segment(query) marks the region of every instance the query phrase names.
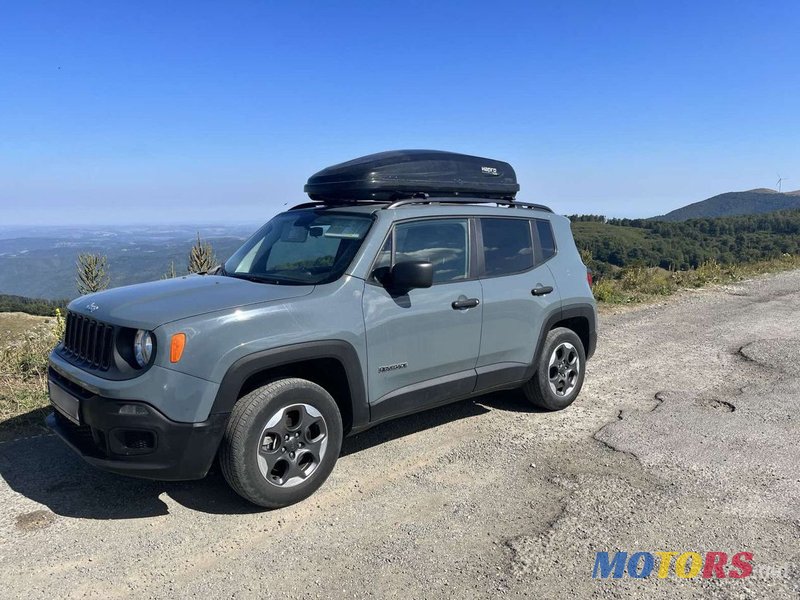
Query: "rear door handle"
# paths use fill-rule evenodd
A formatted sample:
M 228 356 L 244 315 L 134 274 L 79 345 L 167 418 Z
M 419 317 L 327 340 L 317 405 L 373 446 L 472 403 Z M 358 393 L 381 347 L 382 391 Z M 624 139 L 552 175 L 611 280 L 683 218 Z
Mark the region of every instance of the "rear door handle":
M 542 296 L 548 294 L 552 292 L 554 288 L 551 286 L 537 286 L 530 291 L 533 296 Z
M 480 303 L 479 299 L 475 298 L 469 299 L 461 299 L 453 301 L 451 305 L 453 309 L 458 310 L 462 310 L 477 307 Z

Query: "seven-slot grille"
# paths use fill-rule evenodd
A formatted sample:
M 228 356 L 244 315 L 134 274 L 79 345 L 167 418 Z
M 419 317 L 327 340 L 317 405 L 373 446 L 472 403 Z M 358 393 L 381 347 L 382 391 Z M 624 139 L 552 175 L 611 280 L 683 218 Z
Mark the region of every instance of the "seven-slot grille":
M 114 330 L 112 326 L 94 320 L 79 314 L 68 312 L 64 340 L 64 351 L 76 359 L 86 363 L 91 367 L 106 370 L 111 366 L 113 354 L 113 336 Z

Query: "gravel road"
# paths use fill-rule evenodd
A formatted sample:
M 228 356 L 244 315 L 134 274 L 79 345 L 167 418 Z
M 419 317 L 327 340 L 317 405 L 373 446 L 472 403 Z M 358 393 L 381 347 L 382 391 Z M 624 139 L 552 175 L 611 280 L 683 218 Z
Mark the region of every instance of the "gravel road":
M 489 395 L 386 424 L 345 441 L 344 453 L 330 479 L 309 501 L 285 509 L 264 513 L 237 498 L 215 472 L 204 481 L 166 484 L 117 477 L 88 468 L 52 435 L 0 444 L 0 595 L 4 598 L 88 597 L 323 598 L 607 597 L 612 598 L 798 598 L 800 585 L 800 270 L 724 287 L 684 293 L 666 303 L 603 315 L 598 350 L 577 403 L 561 413 L 536 412 L 517 392 Z M 596 551 L 752 551 L 754 572 L 746 579 L 657 578 L 592 579 Z

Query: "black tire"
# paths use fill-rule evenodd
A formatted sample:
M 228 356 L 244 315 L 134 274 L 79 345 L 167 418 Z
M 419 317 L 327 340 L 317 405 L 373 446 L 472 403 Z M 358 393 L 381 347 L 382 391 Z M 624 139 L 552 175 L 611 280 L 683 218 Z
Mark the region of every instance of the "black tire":
M 561 410 L 571 405 L 580 392 L 584 379 L 586 368 L 586 360 L 584 347 L 578 335 L 570 329 L 560 327 L 552 329 L 547 335 L 540 356 L 535 374 L 522 388 L 528 400 L 536 406 L 543 409 L 552 411 Z M 572 359 L 574 349 L 574 357 L 577 361 L 577 367 L 566 364 L 561 368 L 561 359 L 556 355 L 554 364 L 555 374 L 551 368 L 551 362 L 557 349 L 562 350 L 562 355 Z M 553 374 L 558 381 L 551 386 L 551 378 Z M 571 375 L 575 371 L 574 381 Z
M 298 378 L 288 378 L 272 382 L 242 397 L 235 405 L 228 421 L 219 454 L 220 467 L 227 482 L 237 493 L 254 504 L 269 508 L 277 508 L 293 504 L 310 496 L 322 485 L 332 471 L 340 453 L 343 431 L 340 412 L 336 403 L 329 393 L 317 384 Z

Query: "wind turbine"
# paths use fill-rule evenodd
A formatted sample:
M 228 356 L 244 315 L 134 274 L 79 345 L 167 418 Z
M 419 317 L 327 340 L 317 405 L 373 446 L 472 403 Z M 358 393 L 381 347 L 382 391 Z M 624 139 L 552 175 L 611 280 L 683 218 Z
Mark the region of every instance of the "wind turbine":
M 778 192 L 781 193 L 782 187 L 782 183 L 785 179 L 789 179 L 788 178 L 784 178 L 779 175 L 781 174 L 778 174 L 778 178 L 777 183 Z

